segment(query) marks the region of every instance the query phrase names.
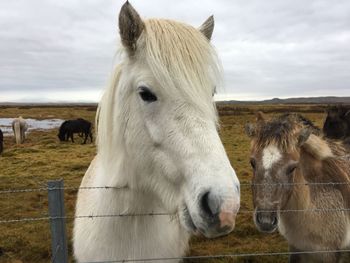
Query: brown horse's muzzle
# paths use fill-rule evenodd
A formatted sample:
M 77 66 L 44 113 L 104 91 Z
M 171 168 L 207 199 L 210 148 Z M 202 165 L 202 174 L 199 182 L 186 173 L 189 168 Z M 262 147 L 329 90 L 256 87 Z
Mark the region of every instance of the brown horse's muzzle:
M 270 211 L 266 209 L 262 210 L 258 209 L 256 209 L 254 213 L 254 221 L 259 231 L 264 232 L 270 233 L 274 232 L 277 228 L 278 224 L 278 220 L 277 213 L 276 211 Z

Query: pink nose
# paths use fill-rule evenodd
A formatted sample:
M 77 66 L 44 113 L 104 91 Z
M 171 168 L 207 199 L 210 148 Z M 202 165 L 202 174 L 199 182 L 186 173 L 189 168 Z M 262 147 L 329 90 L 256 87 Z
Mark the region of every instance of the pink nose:
M 235 222 L 236 216 L 238 212 L 239 208 L 239 204 L 231 200 L 232 201 L 226 201 L 222 206 L 219 213 L 220 226 L 223 227 L 232 227 L 232 229 L 235 225 Z
M 226 212 L 222 212 L 219 214 L 220 226 L 221 228 L 228 227 L 232 227 L 232 229 L 235 225 L 235 219 L 236 215 L 232 213 Z

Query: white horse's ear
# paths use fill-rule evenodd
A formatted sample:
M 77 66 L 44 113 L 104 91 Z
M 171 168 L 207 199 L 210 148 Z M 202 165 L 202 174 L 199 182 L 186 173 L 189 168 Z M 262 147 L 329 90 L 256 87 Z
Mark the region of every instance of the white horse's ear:
M 214 18 L 212 14 L 199 28 L 199 30 L 210 42 L 214 28 Z
M 136 43 L 142 32 L 144 28 L 144 24 L 140 16 L 128 1 L 122 6 L 120 11 L 119 18 L 119 25 L 120 35 L 122 43 L 131 56 L 135 52 L 136 48 Z
M 251 123 L 247 123 L 245 126 L 245 133 L 246 133 L 248 137 L 254 137 L 256 134 L 256 125 L 255 125 Z

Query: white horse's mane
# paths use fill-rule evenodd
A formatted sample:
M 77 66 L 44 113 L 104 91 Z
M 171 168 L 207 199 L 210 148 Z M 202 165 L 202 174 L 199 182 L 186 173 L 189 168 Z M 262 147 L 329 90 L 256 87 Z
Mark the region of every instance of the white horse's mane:
M 207 100 L 212 98 L 207 94 L 212 94 L 215 88 L 222 84 L 222 66 L 214 48 L 206 37 L 197 29 L 189 25 L 176 21 L 164 19 L 149 19 L 144 21 L 145 29 L 138 40 L 136 53 L 132 57 L 124 56 L 126 60 L 117 66 L 111 82 L 109 86 L 106 90 L 100 102 L 96 119 L 97 135 L 97 141 L 99 153 L 104 153 L 115 151 L 118 138 L 119 133 L 124 132 L 118 116 L 124 110 L 117 107 L 118 99 L 116 95 L 118 87 L 123 84 L 119 82 L 124 63 L 131 63 L 136 60 L 145 62 L 160 85 L 171 99 L 173 92 L 179 92 L 193 105 L 197 105 L 199 110 L 203 111 L 203 115 L 210 116 L 217 120 L 216 108 L 213 102 Z M 122 48 L 121 53 L 125 55 L 127 51 Z M 207 107 L 212 103 L 213 107 Z M 107 161 L 108 158 L 101 158 Z

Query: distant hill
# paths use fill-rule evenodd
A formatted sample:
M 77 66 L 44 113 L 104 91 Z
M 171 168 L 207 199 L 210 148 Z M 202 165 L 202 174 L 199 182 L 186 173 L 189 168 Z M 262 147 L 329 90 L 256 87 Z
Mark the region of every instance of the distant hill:
M 350 97 L 341 97 L 330 96 L 326 97 L 308 97 L 290 98 L 284 99 L 274 98 L 269 100 L 253 101 L 238 101 L 234 100 L 224 101 L 218 101 L 218 104 L 235 104 L 239 105 L 246 104 L 244 105 L 251 104 L 350 104 Z

